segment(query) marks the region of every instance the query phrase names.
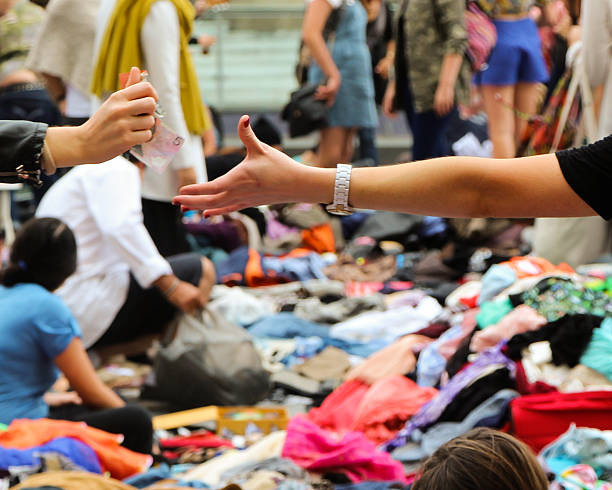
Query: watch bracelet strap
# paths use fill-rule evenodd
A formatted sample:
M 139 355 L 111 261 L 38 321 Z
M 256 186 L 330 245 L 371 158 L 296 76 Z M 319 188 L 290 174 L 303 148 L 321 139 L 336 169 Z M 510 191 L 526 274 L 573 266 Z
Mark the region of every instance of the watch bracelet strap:
M 334 189 L 334 194 L 333 205 L 337 206 L 341 206 L 346 209 L 350 209 L 349 202 L 350 182 L 352 166 L 347 164 L 338 164 L 337 166 Z

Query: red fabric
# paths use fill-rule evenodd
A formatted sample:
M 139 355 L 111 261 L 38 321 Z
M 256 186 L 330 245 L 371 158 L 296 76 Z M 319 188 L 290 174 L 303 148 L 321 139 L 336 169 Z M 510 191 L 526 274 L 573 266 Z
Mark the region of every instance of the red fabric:
M 332 472 L 346 474 L 354 483 L 368 480 L 385 481 L 399 481 L 403 483 L 407 483 L 401 463 L 392 459 L 388 453 L 381 451 L 361 433 L 353 432 L 346 433 L 341 439 L 322 429 L 304 417 L 298 415 L 291 420 L 287 428 L 287 434 L 281 457 L 290 459 L 303 468 L 313 472 L 324 473 Z
M 542 381 L 530 382 L 527 377 L 522 362 L 518 362 L 516 365 L 515 378 L 517 390 L 521 395 L 536 394 L 540 394 L 552 392 L 558 392 L 557 388 Z
M 229 441 L 219 437 L 214 433 L 206 431 L 202 433 L 195 433 L 188 436 L 179 436 L 160 440 L 160 445 L 164 448 L 216 448 L 223 447 L 234 448 L 234 445 Z
M 422 388 L 406 377 L 399 375 L 393 375 L 380 380 L 370 386 L 356 380 L 349 381 L 343 384 L 325 399 L 320 408 L 313 409 L 307 414 L 308 419 L 323 428 L 342 434 L 348 431 L 356 431 L 363 432 L 367 438 L 375 443 L 379 444 L 393 438 L 406 422 L 412 416 L 427 402 L 437 395 L 438 390 L 428 387 Z
M 513 434 L 538 452 L 546 445 L 568 430 L 571 423 L 581 426 L 605 430 L 612 430 L 612 392 L 606 391 L 595 391 L 591 392 L 569 393 L 558 392 L 543 394 L 529 395 L 514 399 L 511 403 L 511 417 Z
M 481 294 L 477 294 L 470 297 L 461 298 L 459 299 L 460 303 L 461 303 L 470 309 L 475 308 L 478 306 L 478 299 L 480 295 Z
M 372 385 L 363 398 L 355 413 L 355 417 L 351 429 L 357 431 L 363 432 L 367 438 L 378 445 L 393 438 L 405 424 L 424 404 L 428 402 L 438 394 L 438 390 L 430 387 L 421 387 L 411 380 L 401 375 L 395 375 L 383 379 Z
M 358 380 L 352 380 L 344 383 L 331 393 L 323 402 L 320 407 L 311 409 L 308 413 L 308 419 L 322 428 L 331 430 L 337 432 L 343 432 L 348 431 L 351 427 L 356 413 L 356 409 L 364 398 L 370 386 Z
M 24 449 L 40 446 L 58 437 L 70 437 L 81 441 L 91 447 L 97 455 L 103 470 L 110 472 L 112 477 L 121 480 L 138 473 L 145 471 L 152 463 L 152 456 L 138 453 L 119 446 L 124 437 L 118 434 L 113 434 L 87 426 L 84 422 L 72 422 L 59 420 L 41 419 L 34 420 L 24 419 L 17 419 L 12 422 L 7 430 L 0 433 L 0 446 L 5 448 Z

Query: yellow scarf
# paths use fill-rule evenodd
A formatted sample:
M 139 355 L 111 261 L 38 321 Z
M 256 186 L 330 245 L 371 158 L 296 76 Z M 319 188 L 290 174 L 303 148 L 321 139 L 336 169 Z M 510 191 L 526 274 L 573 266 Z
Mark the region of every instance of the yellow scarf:
M 115 7 L 106 29 L 92 77 L 91 92 L 101 98 L 112 92 L 120 89 L 119 74 L 129 71 L 132 66 L 142 67 L 142 51 L 140 47 L 140 32 L 145 19 L 152 5 L 157 0 L 117 0 Z M 188 48 L 188 42 L 192 29 L 195 11 L 189 0 L 171 0 L 177 11 L 180 29 L 180 92 L 182 108 L 189 133 L 200 135 L 208 126 L 192 58 Z

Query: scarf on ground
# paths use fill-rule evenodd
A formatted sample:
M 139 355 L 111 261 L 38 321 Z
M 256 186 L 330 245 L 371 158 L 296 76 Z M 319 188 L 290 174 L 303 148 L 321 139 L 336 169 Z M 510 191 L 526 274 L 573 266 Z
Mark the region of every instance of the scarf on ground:
M 94 69 L 90 91 L 101 98 L 109 93 L 120 89 L 119 74 L 129 71 L 132 66 L 142 66 L 142 52 L 140 48 L 140 34 L 142 26 L 152 5 L 157 0 L 118 0 L 108 23 Z M 191 134 L 201 134 L 206 128 L 205 115 L 192 58 L 188 48 L 188 42 L 192 29 L 195 11 L 189 0 L 171 0 L 177 11 L 180 30 L 180 89 L 181 103 L 187 127 Z

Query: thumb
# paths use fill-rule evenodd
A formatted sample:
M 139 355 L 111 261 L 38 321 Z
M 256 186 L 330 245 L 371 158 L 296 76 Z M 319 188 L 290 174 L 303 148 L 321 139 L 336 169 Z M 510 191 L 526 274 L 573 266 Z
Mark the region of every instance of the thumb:
M 253 152 L 258 153 L 263 153 L 265 149 L 263 143 L 260 142 L 256 136 L 250 124 L 250 117 L 245 115 L 241 117 L 238 126 L 238 130 L 239 136 L 247 151 L 247 155 Z
M 127 79 L 126 87 L 128 87 L 137 83 L 141 81 L 142 78 L 140 69 L 136 67 L 132 67 L 130 70 L 128 80 Z

